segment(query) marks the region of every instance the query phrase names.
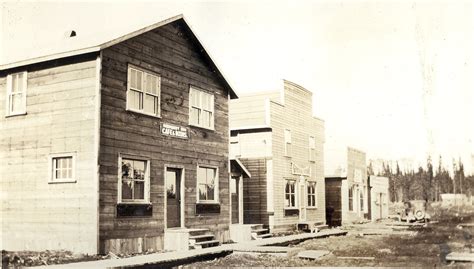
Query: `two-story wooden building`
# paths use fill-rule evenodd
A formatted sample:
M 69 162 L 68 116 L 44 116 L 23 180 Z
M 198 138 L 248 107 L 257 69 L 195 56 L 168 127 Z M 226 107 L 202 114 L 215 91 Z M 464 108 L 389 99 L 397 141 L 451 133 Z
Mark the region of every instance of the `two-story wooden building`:
M 327 221 L 331 226 L 338 226 L 342 224 L 360 221 L 368 218 L 369 208 L 369 187 L 367 174 L 366 157 L 366 153 L 360 150 L 354 148 L 348 147 L 344 160 L 340 160 L 340 167 L 325 177 L 326 183 L 326 195 Z
M 1 180 L 2 250 L 25 250 L 66 249 L 84 253 L 131 252 L 167 248 L 174 249 L 187 248 L 188 241 L 195 247 L 210 245 L 228 240 L 231 219 L 229 197 L 229 100 L 237 97 L 235 93 L 190 27 L 180 15 L 114 39 L 79 49 L 2 65 L 0 70 L 0 172 Z
M 313 117 L 312 92 L 292 82 L 284 80 L 281 91 L 261 92 L 242 96 L 237 100 L 232 100 L 230 104 L 231 144 L 231 154 L 238 157 L 252 175 L 250 179 L 243 181 L 243 204 L 244 224 L 262 224 L 268 227 L 273 232 L 295 229 L 298 223 L 325 223 L 325 197 L 323 155 L 324 131 L 324 122 L 317 118 Z

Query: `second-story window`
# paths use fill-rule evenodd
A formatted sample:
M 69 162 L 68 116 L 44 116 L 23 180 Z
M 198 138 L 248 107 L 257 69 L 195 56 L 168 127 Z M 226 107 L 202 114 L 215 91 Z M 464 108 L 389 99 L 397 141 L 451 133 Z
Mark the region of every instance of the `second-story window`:
M 291 147 L 291 131 L 289 129 L 285 129 L 284 134 L 284 147 L 285 145 L 284 152 L 285 156 L 291 157 L 291 152 L 292 154 Z
M 313 163 L 316 159 L 316 148 L 315 137 L 311 136 L 309 138 L 309 161 L 313 161 Z
M 7 77 L 7 108 L 6 115 L 9 116 L 25 114 L 26 112 L 26 101 L 27 79 L 27 72 L 26 71 L 13 74 L 9 74 Z
M 159 76 L 148 71 L 147 71 L 130 66 L 128 68 L 128 78 L 127 101 L 127 109 L 133 111 L 155 116 L 160 116 L 160 102 L 161 80 Z
M 202 127 L 208 129 L 214 129 L 214 96 L 211 94 L 205 92 L 194 87 L 191 87 L 190 90 L 189 121 L 190 125 Z

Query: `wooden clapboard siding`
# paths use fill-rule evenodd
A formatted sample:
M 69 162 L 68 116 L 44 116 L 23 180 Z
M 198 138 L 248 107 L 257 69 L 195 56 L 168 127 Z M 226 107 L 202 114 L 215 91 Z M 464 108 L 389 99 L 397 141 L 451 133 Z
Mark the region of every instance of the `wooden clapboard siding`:
M 269 124 L 266 119 L 266 106 L 267 100 L 272 100 L 279 101 L 279 91 L 272 91 L 270 92 L 260 92 L 242 96 L 240 96 L 238 100 L 231 100 L 229 108 L 232 113 L 229 115 L 230 125 L 230 129 L 236 129 L 244 127 L 257 126 L 267 125 Z
M 285 179 L 298 179 L 299 175 L 293 175 L 291 169 L 292 162 L 301 167 L 311 167 L 311 177 L 306 177 L 306 181 L 316 181 L 316 208 L 306 209 L 307 221 L 325 222 L 325 193 L 324 170 L 324 155 L 323 151 L 324 139 L 324 121 L 312 117 L 312 93 L 298 85 L 288 81 L 284 81 L 283 91 L 277 91 L 257 93 L 235 100 L 231 101 L 230 117 L 232 129 L 238 133 L 239 150 L 241 158 L 271 157 L 272 162 L 271 171 L 267 176 L 272 178 L 267 181 L 269 185 L 263 195 L 273 200 L 268 203 L 269 219 L 269 225 L 275 231 L 293 228 L 299 220 L 299 216 L 284 216 L 284 197 Z M 284 129 L 290 129 L 292 138 L 292 154 L 291 158 L 284 156 Z M 239 128 L 249 127 L 268 123 L 271 131 L 266 133 L 257 130 L 253 132 L 249 130 L 239 131 Z M 309 160 L 309 136 L 315 137 L 316 147 L 316 158 L 314 162 Z M 246 118 L 246 109 L 259 116 Z M 268 152 L 265 147 L 271 147 Z M 264 144 L 262 140 L 269 140 Z
M 185 226 L 189 228 L 208 228 L 215 232 L 217 237 L 223 240 L 228 238 L 229 213 L 228 133 L 228 93 L 225 89 L 222 81 L 214 72 L 182 25 L 183 21 L 177 21 L 120 43 L 102 51 L 101 101 L 100 180 L 100 230 L 101 252 L 111 250 L 140 252 L 146 248 L 137 246 L 142 238 L 154 238 L 147 243 L 148 248 L 162 248 L 162 238 L 164 231 L 164 180 L 163 175 L 165 165 L 179 165 L 185 168 Z M 151 161 L 150 199 L 153 206 L 153 213 L 151 217 L 139 217 L 117 218 L 116 214 L 118 174 L 118 158 L 120 153 L 148 157 Z M 129 63 L 161 75 L 161 118 L 126 111 L 127 68 Z M 219 189 L 220 213 L 195 216 L 195 208 L 197 191 L 196 172 L 198 164 L 219 167 Z M 189 88 L 191 84 L 215 95 L 215 131 L 189 126 Z M 162 136 L 159 129 L 160 123 L 168 123 L 188 127 L 190 138 L 186 140 Z M 128 247 L 118 248 L 117 244 L 132 244 Z
M 308 208 L 306 211 L 306 219 L 309 221 L 320 221 L 325 222 L 325 206 L 324 161 L 323 147 L 324 139 L 324 121 L 312 117 L 312 93 L 301 87 L 288 81 L 284 81 L 283 103 L 275 102 L 271 102 L 270 108 L 271 114 L 273 165 L 274 191 L 273 195 L 274 199 L 274 231 L 282 230 L 292 228 L 299 220 L 299 216 L 284 216 L 284 203 L 285 179 L 293 179 L 297 180 L 300 176 L 292 174 L 291 167 L 292 162 L 301 167 L 311 167 L 311 177 L 304 177 L 309 181 L 316 181 L 316 208 Z M 285 128 L 291 130 L 292 144 L 292 154 L 291 158 L 284 156 L 284 132 Z M 314 136 L 316 141 L 316 160 L 313 162 L 309 161 L 309 136 Z M 297 196 L 301 194 L 297 187 Z
M 28 70 L 27 86 L 27 115 L 5 117 L 6 107 L 6 76 L 9 71 L 1 71 L 0 80 L 0 176 L 2 228 L 0 236 L 3 242 L 2 249 L 13 250 L 30 250 L 65 249 L 85 253 L 96 253 L 98 233 L 97 228 L 97 193 L 98 183 L 94 173 L 96 167 L 94 147 L 96 138 L 95 125 L 98 119 L 96 112 L 97 97 L 96 92 L 96 55 L 91 54 L 28 66 L 13 72 Z M 49 184 L 49 154 L 62 153 L 76 153 L 76 183 L 65 183 Z
M 248 170 L 252 176 L 251 178 L 245 178 L 244 181 L 243 197 L 244 203 L 244 224 L 261 224 L 268 225 L 267 200 L 266 191 L 267 183 L 266 176 L 267 170 L 265 158 L 246 158 L 240 160 Z
M 358 192 L 354 192 L 354 211 L 343 212 L 346 216 L 348 222 L 352 221 L 364 219 L 364 215 L 368 214 L 368 180 L 366 167 L 366 153 L 355 148 L 347 147 L 347 187 L 350 188 L 356 183 L 363 192 L 364 205 L 364 209 L 361 213 L 359 207 L 360 201 L 358 196 L 356 197 Z M 355 182 L 355 172 L 356 170 L 360 171 L 361 182 Z

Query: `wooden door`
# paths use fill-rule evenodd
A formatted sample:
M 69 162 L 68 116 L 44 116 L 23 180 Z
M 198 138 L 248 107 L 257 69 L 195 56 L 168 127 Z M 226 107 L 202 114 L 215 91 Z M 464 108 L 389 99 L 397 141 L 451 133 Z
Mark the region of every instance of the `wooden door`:
M 300 184 L 299 198 L 300 212 L 300 221 L 305 221 L 306 219 L 306 199 L 305 199 L 307 194 L 305 188 L 305 184 Z
M 167 168 L 165 178 L 166 195 L 167 203 L 167 215 L 166 213 L 167 221 L 167 228 L 180 227 L 181 219 L 181 199 L 180 195 L 181 191 L 181 182 L 182 170 L 175 168 Z
M 231 222 L 232 224 L 237 223 L 239 223 L 239 177 L 231 177 L 230 187 L 231 197 L 231 210 L 232 208 L 231 217 Z

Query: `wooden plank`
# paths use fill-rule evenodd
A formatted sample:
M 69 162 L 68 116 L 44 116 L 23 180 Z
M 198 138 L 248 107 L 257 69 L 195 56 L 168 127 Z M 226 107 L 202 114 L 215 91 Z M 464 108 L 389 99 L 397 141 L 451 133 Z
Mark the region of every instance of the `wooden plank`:
M 448 261 L 452 261 L 469 262 L 474 262 L 474 253 L 469 253 L 455 252 L 451 252 L 446 256 L 446 260 Z

